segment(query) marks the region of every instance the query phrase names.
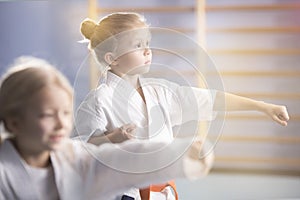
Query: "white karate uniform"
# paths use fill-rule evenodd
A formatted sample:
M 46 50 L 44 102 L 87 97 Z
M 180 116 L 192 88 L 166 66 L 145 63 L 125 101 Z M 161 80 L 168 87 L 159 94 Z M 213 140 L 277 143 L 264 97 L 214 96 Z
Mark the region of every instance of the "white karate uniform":
M 98 136 L 103 134 L 107 131 L 111 131 L 125 124 L 133 123 L 137 126 L 136 137 L 139 139 L 166 141 L 172 141 L 174 137 L 172 128 L 174 127 L 193 120 L 200 121 L 212 120 L 214 117 L 213 108 L 213 104 L 215 96 L 215 91 L 190 87 L 182 86 L 162 79 L 144 78 L 139 79 L 144 95 L 146 103 L 143 100 L 139 93 L 126 81 L 108 71 L 106 79 L 102 79 L 98 88 L 90 92 L 77 111 L 75 121 L 75 137 L 79 137 L 86 142 L 92 136 Z M 127 193 L 135 197 L 139 196 L 137 189 L 133 189 Z M 196 134 L 196 130 L 188 130 L 185 132 L 195 132 L 190 134 Z
M 132 141 L 128 141 L 121 144 L 104 144 L 99 147 L 77 141 L 66 139 L 59 150 L 51 152 L 51 162 L 53 167 L 56 185 L 59 196 L 61 200 L 67 200 L 98 199 L 111 200 L 116 198 L 116 194 L 120 194 L 130 187 L 144 187 L 151 183 L 160 183 L 175 177 L 183 177 L 194 178 L 201 177 L 207 169 L 211 168 L 212 160 L 207 159 L 205 162 L 198 160 L 192 160 L 185 154 L 173 162 L 172 164 L 158 170 L 147 173 L 141 173 L 135 174 L 123 172 L 114 169 L 98 160 L 103 160 L 110 161 L 109 165 L 116 166 L 119 164 L 125 165 L 125 169 L 137 171 L 147 168 L 144 163 L 151 160 L 151 156 L 147 158 L 137 156 L 124 153 L 120 153 L 120 149 L 137 152 L 151 152 L 157 150 L 167 142 Z M 22 159 L 12 144 L 9 140 L 4 140 L 0 146 L 0 199 L 11 199 L 34 200 L 39 199 L 39 194 L 35 187 Z M 163 151 L 159 152 L 155 161 L 158 165 L 162 164 L 167 156 L 174 155 L 180 151 L 184 152 L 188 141 L 186 140 L 178 140 L 168 145 Z M 149 167 L 155 167 L 155 163 L 154 165 Z

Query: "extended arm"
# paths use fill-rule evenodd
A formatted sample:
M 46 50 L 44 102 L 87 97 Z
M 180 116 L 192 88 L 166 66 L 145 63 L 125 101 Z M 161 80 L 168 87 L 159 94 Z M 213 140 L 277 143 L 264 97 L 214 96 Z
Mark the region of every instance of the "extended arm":
M 277 105 L 269 103 L 266 103 L 262 101 L 259 101 L 244 97 L 228 93 L 223 93 L 225 92 L 217 91 L 216 96 L 214 104 L 214 110 L 217 111 L 223 110 L 228 111 L 251 111 L 249 110 L 258 111 L 264 113 L 270 117 L 275 121 L 280 124 L 284 126 L 286 126 L 289 119 L 289 116 L 287 110 L 285 106 Z

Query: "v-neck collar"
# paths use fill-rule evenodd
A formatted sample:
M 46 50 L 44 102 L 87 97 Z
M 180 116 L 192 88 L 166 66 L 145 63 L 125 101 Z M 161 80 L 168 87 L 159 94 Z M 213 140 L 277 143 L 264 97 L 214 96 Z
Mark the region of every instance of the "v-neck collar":
M 111 98 L 118 98 L 119 94 L 121 96 L 120 100 L 123 100 L 128 99 L 128 103 L 132 105 L 132 109 L 136 109 L 136 112 L 143 114 L 141 115 L 145 117 L 144 119 L 146 124 L 142 123 L 143 124 L 141 128 L 142 129 L 145 129 L 142 132 L 146 129 L 147 129 L 147 136 L 144 134 L 140 135 L 141 137 L 145 139 L 149 137 L 149 124 L 150 116 L 149 109 L 151 109 L 153 98 L 149 92 L 149 86 L 147 86 L 147 82 L 143 77 L 139 77 L 139 82 L 145 98 L 145 102 L 142 97 L 134 87 L 129 83 L 127 81 L 116 75 L 111 72 L 108 72 L 107 75 L 106 79 L 101 83 L 105 83 L 110 87 L 115 90 L 114 92 L 116 96 Z M 130 113 L 130 110 L 126 111 Z
M 129 98 L 133 98 L 133 102 L 139 105 L 144 104 L 145 108 L 147 104 L 147 99 L 145 95 L 146 92 L 142 85 L 143 81 L 142 82 L 143 77 L 142 79 L 140 76 L 138 80 L 141 86 L 141 88 L 145 97 L 145 102 L 142 97 L 138 92 L 129 82 L 125 80 L 113 73 L 109 71 L 108 70 L 106 80 L 104 81 L 107 85 L 111 87 L 116 91 L 113 92 L 117 92 L 116 94 L 123 96 L 121 97 Z
M 31 179 L 29 174 L 27 170 L 22 161 L 22 159 L 20 155 L 17 151 L 12 143 L 8 138 L 7 141 L 6 139 L 2 145 L 5 150 L 3 154 L 5 162 L 4 163 L 5 168 L 9 169 L 9 171 L 8 176 L 12 176 L 11 178 L 15 180 L 16 181 L 11 182 L 11 187 L 18 191 L 17 193 L 19 194 L 23 194 L 22 198 L 27 199 L 38 199 L 38 196 L 32 184 L 31 183 Z M 17 177 L 17 179 L 14 178 Z

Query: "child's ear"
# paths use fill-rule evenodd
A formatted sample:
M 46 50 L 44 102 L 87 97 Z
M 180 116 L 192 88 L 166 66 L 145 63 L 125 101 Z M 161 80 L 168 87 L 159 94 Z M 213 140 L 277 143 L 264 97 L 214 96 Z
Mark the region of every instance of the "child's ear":
M 104 57 L 105 61 L 110 65 L 117 65 L 117 61 L 114 57 L 114 54 L 111 52 L 109 52 L 105 54 Z
M 20 119 L 16 117 L 10 117 L 6 119 L 5 122 L 5 126 L 7 130 L 13 134 L 17 133 L 18 132 L 20 128 L 19 126 L 20 122 L 19 124 Z

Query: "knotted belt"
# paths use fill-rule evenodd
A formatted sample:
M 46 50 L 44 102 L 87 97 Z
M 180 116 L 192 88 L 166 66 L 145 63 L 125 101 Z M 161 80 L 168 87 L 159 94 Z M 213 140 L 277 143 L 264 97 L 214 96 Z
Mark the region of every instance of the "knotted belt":
M 138 190 L 140 191 L 141 200 L 150 200 L 150 194 L 151 190 L 153 192 L 161 192 L 164 188 L 168 186 L 172 187 L 173 191 L 174 191 L 176 200 L 178 200 L 178 194 L 176 190 L 176 186 L 174 181 L 169 181 L 169 182 L 165 184 L 155 185 L 150 185 L 149 187 L 142 189 Z

